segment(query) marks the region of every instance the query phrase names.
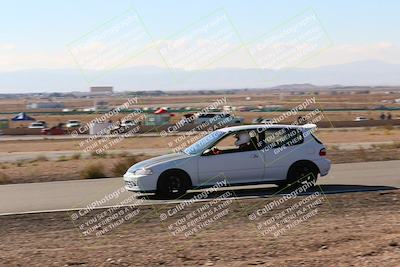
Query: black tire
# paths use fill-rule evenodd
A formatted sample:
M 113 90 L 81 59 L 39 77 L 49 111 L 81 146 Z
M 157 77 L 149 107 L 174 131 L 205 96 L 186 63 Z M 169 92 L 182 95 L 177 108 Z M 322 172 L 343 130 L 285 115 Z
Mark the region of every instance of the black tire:
M 318 174 L 318 170 L 316 167 L 309 163 L 299 163 L 291 166 L 288 173 L 287 178 L 285 185 L 285 186 L 290 185 L 296 184 L 296 185 L 300 186 L 307 183 L 311 183 L 311 184 L 315 185 L 317 180 Z
M 169 198 L 176 198 L 181 196 L 185 194 L 187 190 L 191 187 L 190 179 L 187 174 L 181 171 L 175 170 L 171 170 L 165 172 L 160 175 L 157 185 L 157 190 L 156 194 L 159 196 Z

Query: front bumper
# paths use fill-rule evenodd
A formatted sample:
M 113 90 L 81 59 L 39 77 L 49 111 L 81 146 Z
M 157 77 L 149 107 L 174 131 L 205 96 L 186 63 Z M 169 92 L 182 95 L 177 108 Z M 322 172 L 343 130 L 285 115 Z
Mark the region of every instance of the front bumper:
M 125 185 L 126 190 L 134 192 L 141 192 L 145 193 L 150 192 L 155 192 L 157 188 L 157 182 L 158 178 L 156 175 L 142 176 L 135 175 L 131 173 L 126 173 L 123 177 Z

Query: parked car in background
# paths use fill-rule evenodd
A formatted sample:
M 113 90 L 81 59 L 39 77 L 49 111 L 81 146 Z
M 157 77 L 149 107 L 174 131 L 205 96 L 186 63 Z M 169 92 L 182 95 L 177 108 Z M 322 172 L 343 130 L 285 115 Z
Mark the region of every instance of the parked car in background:
M 268 118 L 264 118 L 266 119 L 262 119 L 261 122 L 263 124 L 272 124 L 273 122 L 273 120 Z
M 243 118 L 234 116 L 233 114 L 227 113 L 206 113 L 202 114 L 199 114 L 195 121 L 194 122 L 198 124 L 205 124 L 203 123 L 211 124 L 215 124 L 221 122 L 223 122 L 224 126 L 231 125 L 235 125 L 242 124 L 244 120 Z
M 133 120 L 125 120 L 121 122 L 120 126 L 123 127 L 128 127 L 135 126 L 137 125 L 135 121 Z
M 68 120 L 66 124 L 64 125 L 68 128 L 76 128 L 81 126 L 81 122 L 78 120 Z
M 356 121 L 365 121 L 370 120 L 368 118 L 360 116 L 361 117 L 357 117 L 353 120 Z
M 262 119 L 262 117 L 256 117 L 258 118 L 254 118 L 252 121 L 252 124 L 257 124 L 261 123 Z
M 65 133 L 64 129 L 61 128 L 63 127 L 55 126 L 54 127 L 42 129 L 41 132 L 44 135 L 64 135 Z
M 254 124 L 269 124 L 273 123 L 273 120 L 271 119 L 259 117 L 252 120 L 253 125 Z
M 28 127 L 28 128 L 33 129 L 43 129 L 47 127 L 46 123 L 43 121 L 38 121 L 31 123 Z
M 199 187 L 209 187 L 225 179 L 227 185 L 276 184 L 281 187 L 290 184 L 315 184 L 318 176 L 324 176 L 329 173 L 331 162 L 326 157 L 326 149 L 322 142 L 313 134 L 316 124 L 308 124 L 300 126 L 277 125 L 252 125 L 229 127 L 214 131 L 180 152 L 161 156 L 140 162 L 129 168 L 124 176 L 125 188 L 130 191 L 139 192 L 152 192 L 169 197 L 177 197 L 183 194 L 189 189 Z

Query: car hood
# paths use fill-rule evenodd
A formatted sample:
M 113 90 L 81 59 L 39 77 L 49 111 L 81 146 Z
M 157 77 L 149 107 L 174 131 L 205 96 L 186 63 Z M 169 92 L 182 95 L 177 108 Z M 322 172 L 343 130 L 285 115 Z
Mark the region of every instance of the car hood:
M 147 160 L 145 160 L 133 165 L 133 166 L 128 169 L 128 172 L 133 172 L 136 170 L 148 167 L 155 166 L 153 165 L 164 163 L 173 161 L 190 157 L 191 156 L 184 153 L 171 153 L 173 154 L 169 154 L 152 158 Z

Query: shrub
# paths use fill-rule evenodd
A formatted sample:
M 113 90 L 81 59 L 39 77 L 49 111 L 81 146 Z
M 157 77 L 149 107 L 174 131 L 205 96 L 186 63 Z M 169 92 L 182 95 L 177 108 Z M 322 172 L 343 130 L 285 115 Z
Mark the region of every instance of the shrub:
M 81 158 L 81 154 L 79 153 L 73 153 L 75 154 L 71 155 L 71 159 L 77 160 Z
M 68 160 L 68 159 L 65 155 L 61 155 L 57 160 L 57 162 L 69 161 Z
M 129 152 L 125 151 L 121 151 L 118 155 L 120 157 L 126 157 L 131 156 Z
M 390 131 L 394 129 L 393 125 L 385 125 L 384 128 L 385 130 Z
M 36 161 L 48 161 L 48 158 L 46 156 L 42 155 L 38 155 L 35 160 Z
M 0 184 L 6 184 L 10 183 L 10 179 L 9 176 L 4 173 L 0 172 Z
M 106 153 L 108 152 L 98 153 L 96 151 L 92 151 L 94 152 L 91 152 L 91 157 L 94 158 L 107 158 L 108 154 Z
M 28 161 L 30 163 L 41 162 L 48 161 L 48 158 L 46 156 L 42 155 L 38 155 L 37 157 L 33 159 Z
M 24 160 L 17 160 L 17 162 L 15 163 L 17 167 L 22 167 L 24 163 Z
M 329 146 L 328 149 L 334 151 L 339 151 L 340 149 L 338 145 L 331 145 L 333 146 Z
M 126 171 L 134 164 L 140 161 L 137 157 L 133 156 L 129 156 L 121 160 L 114 164 L 111 171 L 114 176 L 119 177 L 125 174 Z
M 85 167 L 80 173 L 80 177 L 84 179 L 90 179 L 103 178 L 107 177 L 104 172 L 104 167 L 102 164 L 98 164 L 98 163 L 96 164 L 91 164 Z

